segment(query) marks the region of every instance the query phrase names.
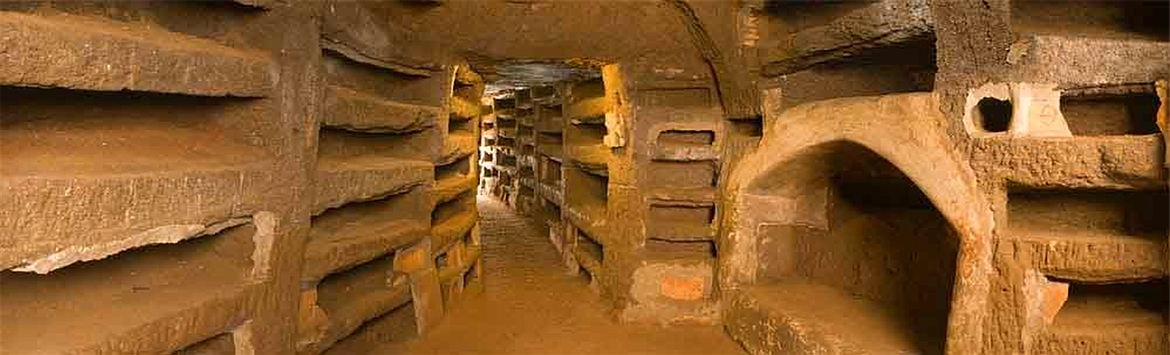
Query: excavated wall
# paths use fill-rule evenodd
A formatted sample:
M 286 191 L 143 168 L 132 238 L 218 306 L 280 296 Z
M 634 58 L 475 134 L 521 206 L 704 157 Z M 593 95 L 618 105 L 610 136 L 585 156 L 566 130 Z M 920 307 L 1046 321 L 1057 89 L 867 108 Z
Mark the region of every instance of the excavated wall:
M 0 2 L 0 336 L 0 353 L 321 353 L 346 342 L 376 340 L 403 333 L 391 314 L 412 314 L 419 333 L 435 327 L 461 298 L 480 289 L 483 275 L 475 194 L 490 194 L 545 224 L 569 272 L 586 275 L 613 318 L 621 322 L 721 325 L 751 353 L 1167 353 L 1170 349 L 1167 315 L 1168 225 L 1165 121 L 1170 63 L 1170 10 L 1165 1 L 919 0 L 815 1 L 318 1 L 240 0 L 234 1 Z

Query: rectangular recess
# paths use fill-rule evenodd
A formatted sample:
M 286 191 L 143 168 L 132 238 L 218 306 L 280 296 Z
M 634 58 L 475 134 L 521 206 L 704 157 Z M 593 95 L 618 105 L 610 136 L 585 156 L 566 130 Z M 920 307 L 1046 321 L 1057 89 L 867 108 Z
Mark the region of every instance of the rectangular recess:
M 472 156 L 468 155 L 458 159 L 450 164 L 444 165 L 436 166 L 435 171 L 435 180 L 437 181 L 455 178 L 461 178 L 467 176 L 472 172 L 473 166 L 471 160 Z
M 1160 131 L 1156 124 L 1156 113 L 1160 104 L 1158 97 L 1151 92 L 1146 94 L 1118 95 L 1087 97 L 1075 97 L 1061 96 L 1060 109 L 1073 135 L 1080 136 L 1141 135 L 1158 134 Z
M 566 200 L 573 201 L 573 205 L 580 203 L 592 208 L 599 208 L 605 210 L 608 199 L 608 178 L 598 175 L 588 173 L 580 169 L 574 168 L 562 170 L 564 177 Z
M 709 240 L 713 238 L 714 232 L 712 228 L 716 214 L 714 205 L 663 205 L 651 204 L 648 210 L 646 232 L 648 237 L 657 239 L 678 241 Z
M 514 156 L 506 154 L 502 154 L 499 162 L 501 166 L 512 167 L 517 167 L 517 158 Z
M 248 223 L 226 229 L 214 234 L 171 244 L 152 245 L 128 250 L 101 260 L 79 263 L 43 275 L 8 271 L 0 271 L 0 323 L 21 325 L 6 328 L 0 335 L 6 353 L 21 354 L 88 352 L 104 349 L 124 353 L 170 353 L 243 322 L 250 315 L 243 313 L 248 287 L 253 281 L 256 229 L 254 224 Z M 184 332 L 174 332 L 173 327 L 186 323 L 185 318 L 196 314 L 203 320 L 196 327 L 186 328 Z M 132 339 L 151 338 L 156 340 L 148 343 L 133 342 L 124 344 L 118 341 Z
M 539 132 L 537 139 L 537 145 L 543 145 L 547 144 L 552 145 L 563 145 L 563 137 L 561 132 Z
M 380 257 L 424 239 L 431 230 L 427 218 L 429 212 L 430 190 L 416 188 L 409 191 L 370 201 L 351 203 L 327 211 L 312 218 L 308 240 L 305 246 L 301 280 L 305 283 L 315 283 L 328 275 Z
M 1068 283 L 1067 300 L 1059 306 L 1051 324 L 1047 324 L 1035 338 L 1031 352 L 1037 354 L 1056 354 L 1069 353 L 1070 348 L 1084 354 L 1149 354 L 1166 353 L 1168 345 L 1167 338 L 1170 334 L 1167 318 L 1168 283 L 1166 278 L 1139 283 L 1109 284 L 1088 284 Z
M 1057 190 L 1010 192 L 1008 199 L 1008 223 L 1013 230 L 1035 230 L 1067 234 L 1071 237 L 1080 234 L 1103 236 L 1144 238 L 1154 240 L 1164 240 L 1168 234 L 1167 209 L 1168 191 Z
M 1012 0 L 1011 5 L 1011 23 L 1014 32 L 1025 34 L 1048 35 L 1060 35 L 1074 37 L 1080 37 L 1166 41 L 1170 40 L 1170 5 L 1164 1 L 1097 1 L 1075 0 L 1056 1 L 1046 0 Z
M 403 159 L 426 160 L 430 151 L 425 147 L 430 138 L 425 134 L 387 134 L 354 132 L 345 130 L 323 127 L 318 133 L 318 159 L 341 159 L 357 156 L 374 156 Z
M 677 130 L 673 129 L 663 131 L 658 134 L 657 141 L 657 145 L 665 147 L 702 147 L 714 145 L 716 136 L 714 131 L 710 130 Z
M 474 126 L 475 120 L 449 120 L 448 133 L 466 133 L 470 134 L 474 132 L 475 127 Z
M 710 188 L 716 186 L 718 179 L 718 171 L 714 162 L 707 161 L 685 162 L 672 162 L 656 161 L 650 163 L 646 173 L 656 188 Z

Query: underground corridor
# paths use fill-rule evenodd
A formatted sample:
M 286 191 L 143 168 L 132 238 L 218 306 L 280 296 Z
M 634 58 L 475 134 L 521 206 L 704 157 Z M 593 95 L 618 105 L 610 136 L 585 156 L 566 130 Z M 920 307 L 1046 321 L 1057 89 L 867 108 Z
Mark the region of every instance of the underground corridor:
M 1170 0 L 637 0 L 304 0 L 17 0 L 0 2 L 0 355 L 71 354 L 336 354 L 913 354 L 1170 355 Z

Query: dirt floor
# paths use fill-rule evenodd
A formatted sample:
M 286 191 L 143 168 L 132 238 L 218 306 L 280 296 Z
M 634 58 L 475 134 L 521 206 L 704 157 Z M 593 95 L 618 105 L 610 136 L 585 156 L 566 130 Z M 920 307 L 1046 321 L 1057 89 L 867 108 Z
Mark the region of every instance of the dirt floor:
M 372 352 L 380 354 L 742 354 L 743 350 L 724 333 L 721 327 L 683 327 L 663 328 L 652 326 L 622 325 L 607 317 L 597 295 L 590 290 L 584 277 L 568 275 L 547 235 L 547 230 L 520 216 L 496 200 L 480 196 L 479 201 L 484 257 L 486 291 L 459 305 L 439 327 L 421 339 L 386 344 Z

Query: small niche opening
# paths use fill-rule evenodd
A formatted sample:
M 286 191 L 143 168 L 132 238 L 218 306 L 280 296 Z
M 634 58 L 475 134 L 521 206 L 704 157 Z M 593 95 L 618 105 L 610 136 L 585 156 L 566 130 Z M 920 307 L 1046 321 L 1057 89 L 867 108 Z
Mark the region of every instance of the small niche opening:
M 1164 326 L 1168 324 L 1166 316 L 1168 308 L 1168 280 L 1164 278 L 1140 283 L 1099 284 L 1069 283 L 1068 299 L 1058 312 L 1053 320 L 1052 326 L 1058 330 L 1068 328 L 1086 328 L 1097 329 L 1103 327 L 1143 324 Z
M 502 136 L 498 138 L 498 146 L 511 147 L 515 147 L 516 143 L 515 139 L 508 137 L 506 137 Z
M 713 237 L 712 225 L 714 224 L 716 215 L 714 206 L 710 205 L 703 206 L 683 205 L 651 205 L 648 213 L 647 232 L 650 237 L 663 240 L 678 241 L 693 241 L 708 240 Z
M 710 146 L 714 144 L 715 138 L 715 132 L 708 130 L 669 130 L 661 132 L 658 136 L 657 143 L 660 145 L 694 147 Z
M 715 163 L 710 161 L 698 161 L 694 162 L 653 162 L 647 172 L 652 181 L 661 188 L 710 188 L 717 185 L 719 172 Z
M 465 133 L 470 134 L 474 132 L 473 125 L 473 120 L 450 120 L 449 125 L 448 131 L 453 134 L 458 133 Z
M 1012 117 L 1013 107 L 1011 102 L 988 97 L 980 100 L 977 105 L 975 112 L 975 123 L 982 131 L 995 133 L 1005 132 L 1009 129 L 1012 121 Z
M 501 166 L 512 167 L 516 167 L 517 165 L 517 158 L 511 155 L 503 154 L 500 159 L 500 164 Z
M 451 178 L 457 178 L 467 176 L 472 170 L 470 156 L 466 156 L 446 165 L 437 166 L 435 169 L 435 179 L 438 181 L 445 180 Z
M 764 123 L 762 117 L 756 117 L 751 119 L 737 120 L 731 121 L 731 131 L 732 135 L 751 137 L 763 137 L 763 127 Z
M 1150 94 L 1088 97 L 1061 97 L 1061 111 L 1072 133 L 1078 136 L 1140 135 L 1158 134 L 1160 131 L 1156 124 L 1156 115 L 1160 102 L 1157 96 Z

